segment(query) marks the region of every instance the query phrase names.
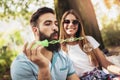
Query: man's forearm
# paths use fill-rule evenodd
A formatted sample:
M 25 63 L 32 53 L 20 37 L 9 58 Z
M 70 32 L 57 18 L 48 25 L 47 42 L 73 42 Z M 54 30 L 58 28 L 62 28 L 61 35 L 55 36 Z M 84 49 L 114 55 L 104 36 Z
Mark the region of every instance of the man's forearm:
M 49 68 L 43 68 L 39 70 L 38 75 L 38 80 L 52 80 L 51 77 L 50 71 Z

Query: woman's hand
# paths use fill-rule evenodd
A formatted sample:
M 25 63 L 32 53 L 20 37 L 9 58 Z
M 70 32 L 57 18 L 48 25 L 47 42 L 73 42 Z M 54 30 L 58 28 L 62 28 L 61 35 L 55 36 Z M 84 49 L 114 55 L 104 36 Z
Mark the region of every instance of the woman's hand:
M 119 67 L 115 65 L 111 65 L 107 67 L 107 70 L 113 73 L 113 74 L 120 75 L 120 67 Z

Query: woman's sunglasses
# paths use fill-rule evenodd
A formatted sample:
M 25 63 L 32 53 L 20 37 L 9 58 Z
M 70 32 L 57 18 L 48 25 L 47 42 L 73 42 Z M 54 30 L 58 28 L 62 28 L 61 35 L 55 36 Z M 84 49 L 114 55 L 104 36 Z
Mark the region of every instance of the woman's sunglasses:
M 72 24 L 75 25 L 79 24 L 79 21 L 77 20 L 72 20 Z M 71 21 L 69 20 L 64 20 L 64 22 L 62 23 L 69 24 L 70 24 Z

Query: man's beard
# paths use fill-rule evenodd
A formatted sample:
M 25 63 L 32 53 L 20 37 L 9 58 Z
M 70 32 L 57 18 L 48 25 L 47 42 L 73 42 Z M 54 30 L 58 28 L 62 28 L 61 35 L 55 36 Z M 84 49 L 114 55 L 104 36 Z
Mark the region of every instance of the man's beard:
M 47 36 L 43 33 L 39 31 L 39 36 L 40 34 L 39 39 L 41 41 L 42 41 L 46 39 L 48 40 L 48 42 L 53 40 L 57 40 L 56 39 L 52 39 L 52 36 L 55 36 L 53 35 L 59 32 L 56 31 L 50 35 L 50 37 Z M 56 51 L 57 53 L 58 49 L 59 51 L 60 45 L 59 43 L 54 43 L 56 44 L 49 44 L 49 46 L 44 48 L 46 48 L 46 49 L 53 52 Z

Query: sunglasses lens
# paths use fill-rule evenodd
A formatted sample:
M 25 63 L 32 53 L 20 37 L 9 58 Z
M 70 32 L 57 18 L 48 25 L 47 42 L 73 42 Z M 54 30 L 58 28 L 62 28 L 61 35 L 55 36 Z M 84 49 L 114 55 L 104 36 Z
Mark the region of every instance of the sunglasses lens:
M 72 24 L 73 23 L 75 25 L 76 25 L 80 22 L 77 20 L 73 20 Z
M 70 22 L 70 20 L 64 20 L 64 23 L 69 24 Z
M 72 23 L 74 25 L 76 25 L 80 22 L 77 20 L 73 20 Z M 64 20 L 65 25 L 66 24 L 70 24 L 70 20 Z

